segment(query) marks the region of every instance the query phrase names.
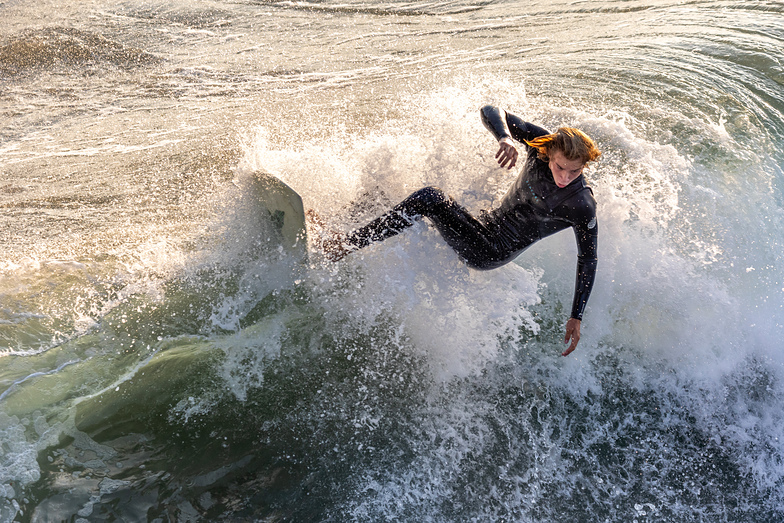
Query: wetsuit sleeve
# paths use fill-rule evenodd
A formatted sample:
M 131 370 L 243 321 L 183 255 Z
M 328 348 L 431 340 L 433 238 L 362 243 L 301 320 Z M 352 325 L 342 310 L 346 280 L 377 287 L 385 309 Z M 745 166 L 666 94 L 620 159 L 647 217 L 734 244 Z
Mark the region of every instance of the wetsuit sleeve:
M 594 283 L 598 261 L 597 253 L 598 239 L 598 226 L 594 212 L 591 216 L 574 226 L 574 230 L 577 242 L 578 255 L 577 270 L 574 295 L 570 317 L 581 320 Z
M 525 121 L 518 117 L 499 108 L 488 105 L 481 109 L 481 118 L 484 125 L 493 135 L 498 141 L 506 137 L 511 138 L 521 143 L 551 133 L 543 128 Z

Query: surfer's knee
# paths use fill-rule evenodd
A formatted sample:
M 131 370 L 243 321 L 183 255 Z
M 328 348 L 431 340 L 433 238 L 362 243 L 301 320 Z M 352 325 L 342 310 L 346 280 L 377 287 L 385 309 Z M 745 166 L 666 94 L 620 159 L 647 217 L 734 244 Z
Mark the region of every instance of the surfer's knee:
M 429 186 L 420 190 L 421 196 L 424 200 L 431 204 L 443 204 L 449 200 L 448 196 L 439 188 L 434 186 Z
M 413 208 L 415 208 L 417 214 L 427 215 L 430 210 L 442 207 L 449 202 L 449 198 L 439 187 L 429 186 L 421 189 L 412 194 L 408 199 Z
M 394 209 L 400 214 L 411 218 L 421 216 L 428 216 L 432 214 L 434 209 L 445 202 L 447 198 L 441 189 L 432 186 L 420 189 L 411 194 Z

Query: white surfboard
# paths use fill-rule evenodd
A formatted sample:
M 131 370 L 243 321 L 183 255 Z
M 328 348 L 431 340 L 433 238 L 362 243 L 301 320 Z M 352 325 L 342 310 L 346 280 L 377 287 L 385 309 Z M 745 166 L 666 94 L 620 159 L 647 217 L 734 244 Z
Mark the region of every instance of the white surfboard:
M 283 246 L 290 249 L 295 248 L 306 252 L 307 244 L 304 208 L 302 200 L 299 194 L 286 184 L 273 175 L 263 171 L 254 172 L 255 190 L 261 206 L 267 210 L 271 223 L 280 234 Z

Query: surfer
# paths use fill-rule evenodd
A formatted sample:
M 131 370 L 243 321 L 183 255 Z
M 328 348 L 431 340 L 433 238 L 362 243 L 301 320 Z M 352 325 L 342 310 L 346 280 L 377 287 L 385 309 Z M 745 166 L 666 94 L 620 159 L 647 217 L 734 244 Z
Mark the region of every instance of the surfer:
M 564 342 L 570 345 L 561 355 L 569 355 L 579 343 L 582 317 L 594 282 L 597 263 L 597 237 L 596 203 L 582 173 L 586 165 L 600 156 L 599 150 L 589 137 L 578 129 L 563 127 L 552 133 L 497 107 L 485 106 L 480 110 L 482 122 L 498 141 L 499 148 L 495 156 L 500 166 L 512 169 L 517 163 L 519 155 L 515 142 L 523 144 L 527 152 L 521 172 L 497 208 L 481 212 L 477 219 L 437 187 L 426 187 L 415 192 L 388 212 L 370 223 L 347 234 L 337 234 L 323 241 L 322 246 L 328 258 L 337 261 L 353 251 L 398 234 L 422 217 L 427 217 L 439 231 L 445 240 L 470 267 L 483 270 L 496 268 L 511 261 L 530 245 L 547 236 L 571 227 L 576 235 L 578 257 L 575 290 L 569 319 L 566 324 Z

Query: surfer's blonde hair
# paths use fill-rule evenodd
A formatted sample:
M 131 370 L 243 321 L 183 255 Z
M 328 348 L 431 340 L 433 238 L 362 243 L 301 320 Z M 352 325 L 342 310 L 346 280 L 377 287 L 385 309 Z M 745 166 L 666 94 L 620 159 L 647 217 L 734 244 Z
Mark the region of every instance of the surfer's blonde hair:
M 598 148 L 591 138 L 578 129 L 569 127 L 563 127 L 558 129 L 555 133 L 541 136 L 525 143 L 538 151 L 539 158 L 543 160 L 548 160 L 551 152 L 560 151 L 566 159 L 571 161 L 578 160 L 584 163 L 596 160 L 601 154 Z

